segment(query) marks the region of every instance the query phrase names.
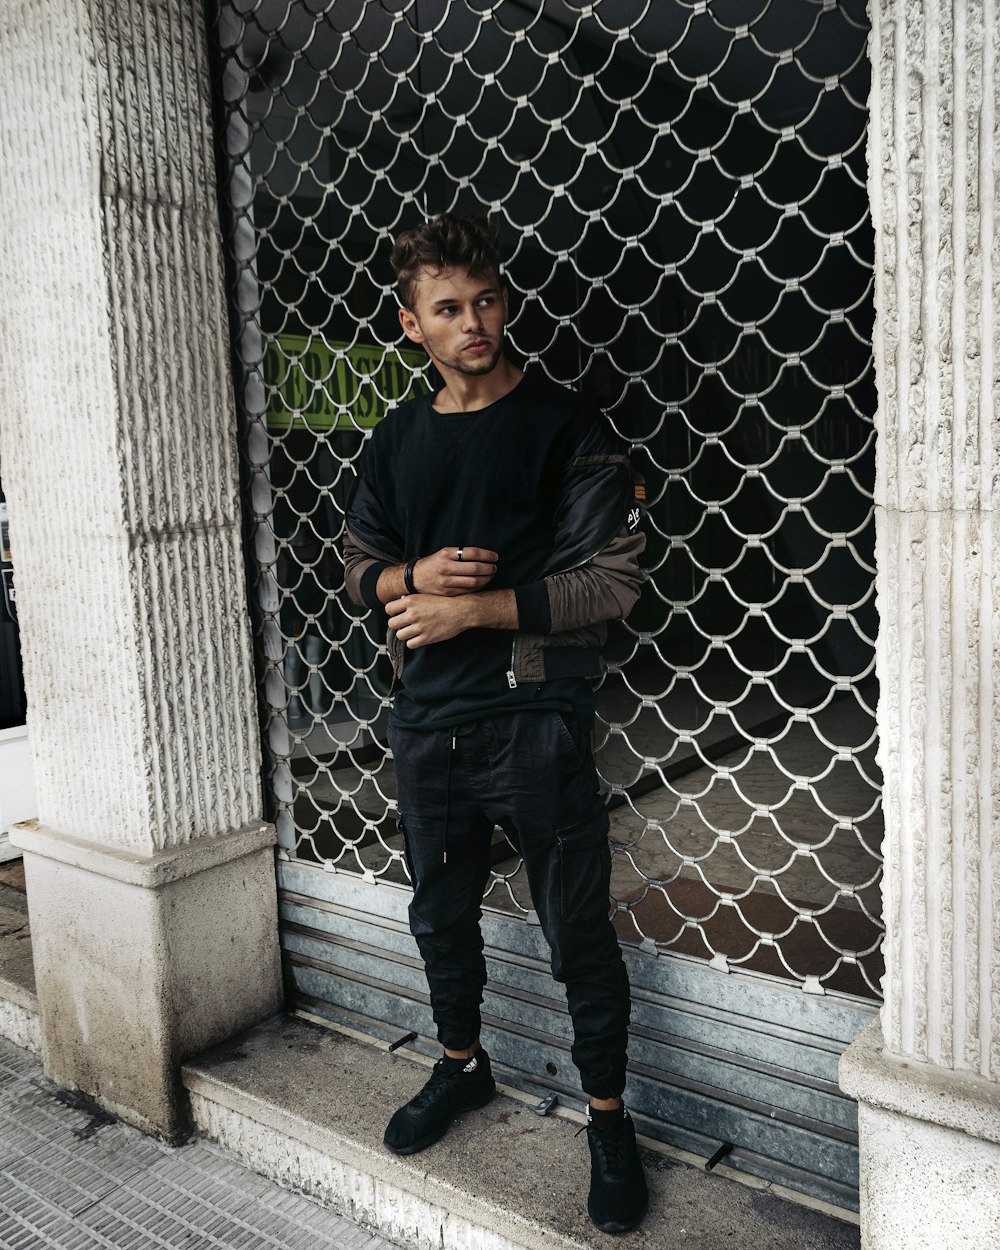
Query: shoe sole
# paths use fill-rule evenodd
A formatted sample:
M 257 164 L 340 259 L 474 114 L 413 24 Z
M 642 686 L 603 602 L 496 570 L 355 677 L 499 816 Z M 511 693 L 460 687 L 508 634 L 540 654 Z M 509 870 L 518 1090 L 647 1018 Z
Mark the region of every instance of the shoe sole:
M 639 1215 L 635 1219 L 630 1222 L 626 1223 L 618 1221 L 612 1221 L 600 1223 L 590 1216 L 591 1222 L 601 1231 L 614 1234 L 628 1231 L 637 1226 L 644 1218 L 648 1211 L 648 1196 L 647 1201 Z
M 466 1112 L 482 1108 L 492 1101 L 498 1092 L 495 1085 L 493 1089 L 476 1101 L 465 1104 L 456 1110 L 453 1117 L 447 1121 L 441 1129 L 408 1146 L 399 1148 L 392 1146 L 383 1138 L 383 1143 L 388 1150 L 397 1156 L 408 1156 L 419 1152 L 441 1139 L 447 1132 L 456 1118 Z

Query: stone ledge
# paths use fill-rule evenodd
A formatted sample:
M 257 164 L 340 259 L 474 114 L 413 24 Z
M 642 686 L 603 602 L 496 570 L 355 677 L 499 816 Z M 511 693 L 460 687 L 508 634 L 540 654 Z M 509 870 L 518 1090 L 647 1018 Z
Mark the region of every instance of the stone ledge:
M 390 1113 L 420 1088 L 427 1076 L 427 1065 L 302 1019 L 280 1015 L 183 1067 L 197 1129 L 261 1173 L 289 1187 L 321 1198 L 337 1211 L 414 1250 L 467 1247 L 485 1250 L 596 1250 L 623 1243 L 594 1229 L 585 1215 L 590 1156 L 578 1122 L 561 1116 L 535 1117 L 524 1097 L 503 1093 L 485 1109 L 464 1115 L 442 1141 L 409 1160 L 390 1155 L 382 1145 L 382 1131 Z M 643 1148 L 652 1199 L 647 1220 L 627 1237 L 629 1250 L 715 1250 L 734 1241 L 768 1250 L 856 1250 L 860 1240 L 856 1226 L 778 1197 L 761 1181 L 751 1188 L 687 1164 L 660 1149 Z
M 0 1000 L 37 1015 L 38 1009 L 29 919 L 25 896 L 0 884 Z
M 275 826 L 257 821 L 215 837 L 201 838 L 148 855 L 129 848 L 98 844 L 53 830 L 34 820 L 12 825 L 10 832 L 11 842 L 20 850 L 135 886 L 153 888 L 177 881 L 250 854 L 276 842 Z
M 35 1055 L 41 1055 L 41 1028 L 37 1004 L 33 1010 L 7 998 L 5 983 L 0 979 L 0 1036 Z
M 20 979 L 12 979 L 8 974 L 8 970 L 0 961 L 0 1001 L 16 1006 L 36 1015 L 38 1014 L 37 994 Z
M 0 864 L 20 858 L 22 853 L 19 849 L 11 845 L 8 831 L 5 830 L 0 833 Z
M 14 948 L 12 938 L 0 939 L 0 1001 L 11 1004 L 37 1015 L 39 1010 L 31 958 L 30 939 L 25 938 L 25 947 L 21 949 Z
M 40 1018 L 35 983 L 29 922 L 26 910 L 5 907 L 0 901 L 0 913 L 6 913 L 21 920 L 19 925 L 12 925 L 4 931 L 0 926 L 0 1036 L 35 1054 L 40 1054 L 41 1048 Z M 12 890 L 0 886 L 0 899 L 4 902 L 17 902 L 24 899 Z
M 863 1031 L 841 1057 L 839 1073 L 841 1089 L 864 1105 L 961 1131 L 982 1140 L 1000 1143 L 1000 1086 L 973 1073 L 956 1071 L 892 1056 L 885 1051 L 880 1025 L 877 1019 Z

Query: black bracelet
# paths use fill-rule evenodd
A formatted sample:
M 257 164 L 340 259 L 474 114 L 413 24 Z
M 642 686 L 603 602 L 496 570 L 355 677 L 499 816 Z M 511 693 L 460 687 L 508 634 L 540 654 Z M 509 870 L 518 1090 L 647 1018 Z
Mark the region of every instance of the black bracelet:
M 414 594 L 418 593 L 415 584 L 413 575 L 417 560 L 413 559 L 405 566 L 404 573 L 404 586 L 408 593 Z

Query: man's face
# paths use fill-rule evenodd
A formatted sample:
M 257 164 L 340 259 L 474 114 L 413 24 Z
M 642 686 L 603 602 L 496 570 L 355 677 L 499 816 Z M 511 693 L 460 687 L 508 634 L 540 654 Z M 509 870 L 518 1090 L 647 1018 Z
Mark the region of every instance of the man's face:
M 507 291 L 501 288 L 497 273 L 474 274 L 460 267 L 447 270 L 420 269 L 416 279 L 413 309 L 400 309 L 400 322 L 408 338 L 423 345 L 439 368 L 473 376 L 488 374 L 496 367 L 503 350 L 503 332 L 507 317 Z

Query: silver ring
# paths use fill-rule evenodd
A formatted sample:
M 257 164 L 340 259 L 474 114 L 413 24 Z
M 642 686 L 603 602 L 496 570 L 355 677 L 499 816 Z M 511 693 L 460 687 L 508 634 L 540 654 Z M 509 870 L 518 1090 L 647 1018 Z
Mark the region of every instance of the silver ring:
M 456 558 L 460 563 L 463 559 L 463 555 L 464 547 L 459 547 L 457 550 L 457 554 Z

